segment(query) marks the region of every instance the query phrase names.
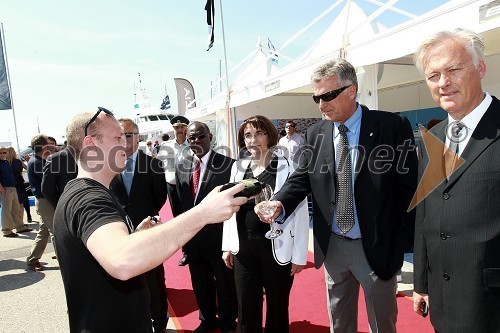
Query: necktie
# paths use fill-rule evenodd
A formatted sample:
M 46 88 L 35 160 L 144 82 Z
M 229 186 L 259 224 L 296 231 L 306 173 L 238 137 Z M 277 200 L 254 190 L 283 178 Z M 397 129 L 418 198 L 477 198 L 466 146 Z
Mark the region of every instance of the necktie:
M 193 201 L 195 200 L 198 189 L 199 182 L 200 178 L 200 174 L 201 166 L 200 167 L 201 162 L 197 160 L 196 159 L 194 166 L 194 168 L 192 176 L 192 193 Z
M 337 147 L 338 151 L 337 181 L 336 192 L 336 223 L 343 234 L 347 233 L 354 225 L 353 191 L 352 190 L 352 169 L 351 160 L 349 152 L 349 144 L 347 136 L 348 129 L 343 123 L 338 127 L 340 134 L 340 139 Z
M 447 180 L 450 176 L 453 171 L 454 171 L 454 167 L 458 158 L 459 151 L 460 133 L 465 126 L 462 122 L 457 122 L 452 125 L 451 132 L 450 142 L 448 150 L 445 154 L 445 169 Z
M 128 158 L 126 164 L 125 170 L 122 173 L 122 179 L 126 190 L 128 195 L 130 195 L 130 193 L 133 177 L 134 170 L 133 169 L 133 162 L 132 158 Z

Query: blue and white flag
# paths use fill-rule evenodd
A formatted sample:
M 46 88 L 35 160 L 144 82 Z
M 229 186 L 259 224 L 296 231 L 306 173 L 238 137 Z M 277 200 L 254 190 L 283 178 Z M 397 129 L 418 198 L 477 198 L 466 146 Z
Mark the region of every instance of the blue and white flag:
M 167 110 L 171 108 L 169 97 L 169 95 L 165 95 L 167 96 L 163 99 L 163 101 L 160 106 L 160 109 L 163 110 Z
M 277 64 L 278 62 L 278 55 L 279 54 L 275 53 L 275 48 L 273 44 L 272 43 L 268 37 L 268 45 L 269 53 L 273 55 L 272 56 L 271 61 Z
M 0 28 L 0 110 L 12 109 L 11 97 L 10 92 L 8 79 L 6 63 L 5 58 L 3 37 L 2 35 L 2 31 Z

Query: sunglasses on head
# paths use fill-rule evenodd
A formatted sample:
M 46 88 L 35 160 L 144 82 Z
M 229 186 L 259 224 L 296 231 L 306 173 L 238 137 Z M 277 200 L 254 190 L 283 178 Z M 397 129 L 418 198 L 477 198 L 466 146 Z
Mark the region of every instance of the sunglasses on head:
M 91 123 L 96 120 L 100 113 L 103 112 L 108 115 L 113 116 L 114 116 L 113 113 L 105 108 L 101 107 L 98 107 L 98 111 L 96 113 L 90 120 L 86 125 L 85 128 L 85 136 L 89 135 L 88 134 L 88 129 Z
M 325 102 L 329 102 L 333 100 L 337 97 L 346 89 L 351 86 L 351 84 L 346 86 L 345 86 L 331 91 L 317 96 L 315 95 L 312 96 L 313 99 L 315 103 L 319 104 L 320 100 L 322 100 Z
M 207 136 L 207 134 L 201 134 L 197 136 L 196 135 L 192 135 L 187 138 L 188 141 L 192 142 L 198 140 L 202 140 L 206 138 Z

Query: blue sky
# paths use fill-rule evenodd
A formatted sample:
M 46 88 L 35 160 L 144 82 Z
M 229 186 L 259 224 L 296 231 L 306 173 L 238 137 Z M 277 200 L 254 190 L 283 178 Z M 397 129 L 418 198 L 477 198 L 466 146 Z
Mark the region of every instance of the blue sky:
M 174 108 L 176 107 L 176 93 L 173 78 L 180 77 L 190 80 L 197 95 L 208 90 L 211 82 L 217 80 L 219 73 L 219 62 L 223 57 L 222 39 L 219 0 L 215 0 L 216 8 L 215 46 L 207 52 L 207 30 L 204 0 L 173 1 L 169 0 L 88 0 L 84 1 L 46 0 L 0 0 L 0 20 L 3 24 L 19 138 L 21 148 L 26 147 L 33 135 L 37 133 L 37 117 L 41 132 L 60 138 L 65 132 L 66 125 L 73 116 L 82 111 L 94 111 L 99 106 L 107 107 L 120 116 L 126 116 L 133 111 L 134 97 L 134 84 L 138 84 L 137 73 L 141 72 L 142 84 L 150 96 L 152 104 L 160 105 L 166 86 Z M 277 49 L 299 30 L 306 26 L 335 2 L 334 0 L 252 0 L 222 0 L 228 63 L 229 70 L 254 50 L 259 34 L 266 45 L 269 37 Z M 307 50 L 333 20 L 341 5 L 281 52 L 294 59 Z M 447 1 L 443 0 L 401 0 L 394 6 L 418 15 Z M 15 141 L 12 111 L 0 111 L 0 141 Z M 390 27 L 407 19 L 401 15 L 388 13 L 378 18 L 382 23 Z M 378 8 L 369 1 L 357 1 L 369 14 Z M 279 65 L 287 65 L 284 60 Z

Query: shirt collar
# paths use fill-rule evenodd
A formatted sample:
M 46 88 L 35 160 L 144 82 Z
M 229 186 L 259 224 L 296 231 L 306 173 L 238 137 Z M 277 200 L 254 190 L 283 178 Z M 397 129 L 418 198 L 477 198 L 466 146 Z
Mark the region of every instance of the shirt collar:
M 483 101 L 475 108 L 460 121 L 462 123 L 466 126 L 470 133 L 473 132 L 484 115 L 489 107 L 492 101 L 492 97 L 489 93 L 485 92 Z M 448 125 L 456 122 L 448 113 Z
M 362 110 L 360 104 L 357 104 L 357 106 L 356 110 L 346 122 L 344 123 L 347 127 L 351 133 L 356 134 L 359 128 L 358 124 L 360 123 L 360 120 L 362 116 Z M 338 127 L 342 124 L 338 122 L 334 122 L 335 130 L 335 137 L 340 133 L 338 129 Z
M 128 158 L 130 159 L 135 163 L 137 159 L 139 149 L 138 149 Z
M 211 148 L 201 159 L 202 166 L 203 165 L 207 165 L 209 158 L 211 154 Z M 200 161 L 200 159 L 194 154 L 193 153 L 193 158 L 198 161 Z

